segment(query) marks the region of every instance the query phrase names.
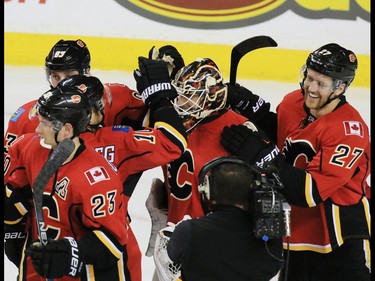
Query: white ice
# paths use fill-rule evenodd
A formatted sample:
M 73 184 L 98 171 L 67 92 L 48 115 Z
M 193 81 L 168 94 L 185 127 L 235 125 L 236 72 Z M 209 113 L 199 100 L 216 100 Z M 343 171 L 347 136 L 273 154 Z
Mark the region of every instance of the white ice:
M 4 112 L 4 133 L 11 114 L 20 106 L 29 101 L 37 98 L 42 94 L 49 89 L 43 68 L 35 67 L 17 67 L 4 65 L 4 83 L 5 81 L 4 94 L 5 103 Z M 151 225 L 149 216 L 144 204 L 147 197 L 152 179 L 156 177 L 162 178 L 162 174 L 160 168 L 155 168 L 144 173 L 129 203 L 129 211 L 132 218 L 132 227 L 141 248 L 142 253 L 145 253 L 147 247 Z M 260 95 L 267 101 L 271 103 L 271 109 L 274 110 L 276 106 L 281 100 L 284 95 L 298 87 L 298 81 L 295 83 L 283 83 L 268 81 L 239 80 L 238 82 L 252 90 L 256 94 Z M 370 89 L 366 88 L 356 88 L 352 87 L 346 92 L 347 99 L 352 105 L 358 109 L 368 126 L 370 126 Z M 115 71 L 106 71 L 92 70 L 92 74 L 100 78 L 102 82 L 114 82 L 127 84 L 130 87 L 135 89 L 135 85 L 132 73 Z M 142 261 L 143 273 L 143 281 L 151 281 L 154 270 L 154 264 L 152 258 L 144 256 Z M 17 269 L 7 258 L 4 253 L 4 280 L 15 281 L 17 274 Z

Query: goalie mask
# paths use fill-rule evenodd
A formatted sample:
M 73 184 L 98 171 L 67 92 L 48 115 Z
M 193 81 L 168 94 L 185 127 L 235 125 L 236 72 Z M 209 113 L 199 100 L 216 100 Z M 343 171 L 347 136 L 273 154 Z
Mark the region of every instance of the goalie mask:
M 196 121 L 204 118 L 215 112 L 216 112 L 225 107 L 227 96 L 227 88 L 223 81 L 223 78 L 216 64 L 210 58 L 206 58 L 202 59 L 198 59 L 178 71 L 172 84 L 176 89 L 178 94 L 177 98 L 173 102 L 175 109 L 181 117 L 185 119 L 185 126 L 188 121 L 194 119 Z

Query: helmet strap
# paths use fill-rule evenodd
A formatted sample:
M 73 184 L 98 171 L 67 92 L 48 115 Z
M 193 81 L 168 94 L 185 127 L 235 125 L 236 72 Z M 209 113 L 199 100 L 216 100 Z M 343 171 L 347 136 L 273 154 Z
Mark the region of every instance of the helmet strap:
M 343 81 L 338 79 L 333 79 L 333 90 L 327 100 L 323 105 L 321 108 L 322 108 L 329 104 L 330 103 L 334 100 L 341 97 L 344 94 L 347 87 L 345 87 L 343 91 L 338 95 L 336 97 L 332 98 L 331 97 L 334 93 L 343 83 Z
M 82 74 L 85 75 L 90 75 L 90 68 L 85 68 L 81 71 L 80 72 L 81 76 Z
M 344 94 L 342 93 L 339 95 L 333 98 L 329 98 L 333 95 L 334 91 L 333 93 L 332 91 L 328 99 L 327 100 L 320 108 L 321 109 L 323 108 L 329 104 L 333 101 L 337 99 L 338 98 L 339 98 Z
M 57 139 L 57 137 L 59 132 L 55 132 L 54 137 L 55 141 L 58 146 L 59 142 Z

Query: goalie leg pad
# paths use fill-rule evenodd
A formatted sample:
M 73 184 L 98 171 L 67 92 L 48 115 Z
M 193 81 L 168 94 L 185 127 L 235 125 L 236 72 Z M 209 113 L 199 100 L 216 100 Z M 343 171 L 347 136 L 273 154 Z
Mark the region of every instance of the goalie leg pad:
M 166 204 L 167 200 L 166 196 L 166 192 L 164 184 L 159 178 L 153 178 L 152 185 L 150 191 L 145 204 L 150 216 L 152 225 L 151 232 L 147 249 L 145 255 L 150 257 L 154 254 L 155 241 L 159 231 L 167 225 L 167 221 L 168 213 Z

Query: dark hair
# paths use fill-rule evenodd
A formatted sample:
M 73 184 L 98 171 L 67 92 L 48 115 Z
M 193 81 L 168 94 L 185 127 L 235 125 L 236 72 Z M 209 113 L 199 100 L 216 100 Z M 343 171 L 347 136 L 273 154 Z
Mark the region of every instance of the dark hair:
M 246 166 L 236 163 L 223 163 L 211 169 L 211 179 L 210 184 L 212 184 L 212 198 L 214 198 L 217 204 L 233 205 L 238 204 L 246 205 L 250 192 L 254 185 L 254 180 L 253 173 Z

